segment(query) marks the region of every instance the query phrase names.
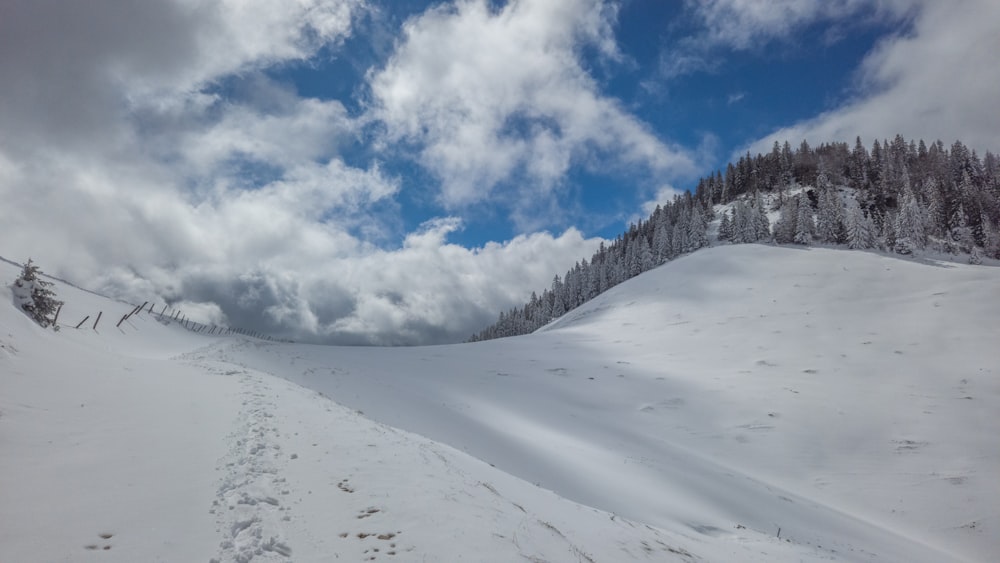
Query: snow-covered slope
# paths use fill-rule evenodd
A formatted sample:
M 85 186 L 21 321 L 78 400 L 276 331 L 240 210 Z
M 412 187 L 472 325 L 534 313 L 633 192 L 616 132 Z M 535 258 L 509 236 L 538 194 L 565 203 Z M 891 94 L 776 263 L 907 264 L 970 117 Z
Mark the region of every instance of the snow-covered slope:
M 133 560 L 295 560 L 510 561 L 734 560 L 985 561 L 1000 550 L 1000 444 L 996 439 L 1000 401 L 1000 268 L 914 263 L 874 254 L 823 249 L 743 245 L 702 250 L 624 283 L 533 335 L 478 344 L 414 348 L 346 348 L 265 343 L 255 340 L 199 336 L 141 315 L 117 329 L 43 332 L 10 306 L 0 310 L 0 561 L 30 561 Z M 130 309 L 69 288 L 58 288 L 67 324 L 103 308 Z M 16 270 L 0 264 L 0 275 L 13 280 Z
M 0 325 L 0 562 L 148 561 L 482 561 L 655 559 L 665 554 L 691 559 L 670 534 L 563 499 L 444 445 L 372 421 L 322 395 L 255 370 L 208 358 L 218 346 L 255 347 L 260 341 L 195 335 L 174 324 L 162 324 L 145 313 L 113 326 L 131 308 L 61 284 L 56 290 L 64 301 L 61 332 L 44 331 L 10 305 L 10 290 L 1 288 Z M 94 331 L 90 320 L 80 331 L 71 328 L 87 315 L 93 320 L 100 311 L 104 320 Z M 18 270 L 1 265 L 0 274 L 13 280 Z

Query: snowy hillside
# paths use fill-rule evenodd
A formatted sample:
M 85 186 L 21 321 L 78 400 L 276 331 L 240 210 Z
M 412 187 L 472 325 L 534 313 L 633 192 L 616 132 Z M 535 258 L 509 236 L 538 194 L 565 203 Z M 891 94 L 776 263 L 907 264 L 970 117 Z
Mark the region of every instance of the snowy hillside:
M 532 335 L 465 345 L 384 349 L 278 344 L 243 338 L 196 335 L 143 314 L 121 325 L 72 330 L 77 321 L 100 310 L 115 320 L 132 308 L 59 284 L 62 331 L 44 331 L 13 307 L 6 287 L 0 317 L 0 561 L 459 561 L 686 561 L 909 561 L 988 560 L 1000 550 L 1000 446 L 996 439 L 1000 401 L 1000 269 L 980 266 L 925 264 L 861 252 L 743 245 L 700 250 L 615 287 Z M 0 263 L 0 279 L 9 284 L 16 268 Z

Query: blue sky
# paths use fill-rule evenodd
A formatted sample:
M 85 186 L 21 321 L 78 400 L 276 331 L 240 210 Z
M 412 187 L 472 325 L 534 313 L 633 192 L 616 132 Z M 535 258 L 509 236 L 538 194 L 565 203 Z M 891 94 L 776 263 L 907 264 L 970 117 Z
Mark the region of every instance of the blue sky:
M 372 344 L 438 343 L 462 339 L 529 295 L 639 217 L 744 151 L 767 151 L 774 140 L 822 142 L 894 137 L 961 140 L 980 151 L 997 150 L 1000 112 L 995 111 L 1000 74 L 990 54 L 1000 51 L 1000 4 L 989 0 L 830 0 L 694 0 L 670 2 L 634 0 L 407 1 L 353 0 L 158 0 L 137 4 L 124 0 L 101 0 L 84 6 L 55 2 L 17 3 L 0 23 L 0 219 L 7 230 L 0 253 L 11 259 L 35 258 L 45 269 L 124 299 L 166 301 L 207 322 L 229 323 L 309 341 Z
M 905 29 L 905 22 L 870 19 L 871 12 L 859 9 L 856 21 L 838 22 L 839 34 L 833 39 L 814 40 L 832 28 L 827 22 L 813 22 L 791 36 L 763 39 L 748 52 L 717 49 L 710 64 L 670 77 L 663 67 L 672 50 L 698 34 L 699 25 L 681 2 L 632 1 L 621 4 L 612 30 L 622 59 L 610 62 L 594 49 L 582 48 L 579 56 L 604 95 L 617 100 L 661 138 L 700 152 L 693 172 L 665 178 L 637 176 L 626 171 L 610 174 L 575 166 L 562 180 L 560 208 L 565 214 L 535 223 L 532 227 L 560 231 L 573 225 L 589 236 L 615 237 L 649 199 L 650 187 L 664 181 L 681 190 L 690 188 L 696 178 L 728 163 L 731 155 L 783 125 L 795 123 L 835 107 L 854 94 L 854 76 L 862 60 L 884 34 Z M 367 72 L 382 65 L 391 53 L 390 37 L 396 37 L 403 23 L 442 3 L 413 1 L 381 4 L 379 13 L 357 23 L 358 31 L 335 49 L 324 49 L 308 60 L 290 62 L 265 71 L 270 78 L 295 89 L 302 96 L 338 101 L 357 117 L 365 113 Z M 402 236 L 443 211 L 429 196 L 437 179 L 401 154 L 385 160 L 385 153 L 373 150 L 369 139 L 361 139 L 340 154 L 362 166 L 366 159 L 383 159 L 386 171 L 403 179 L 400 195 L 402 225 L 396 239 L 388 239 L 385 244 L 398 244 Z M 501 210 L 490 207 L 473 210 L 474 217 L 448 239 L 466 246 L 480 246 L 490 241 L 506 240 L 524 231 Z M 494 10 L 503 10 L 504 3 L 494 3 Z

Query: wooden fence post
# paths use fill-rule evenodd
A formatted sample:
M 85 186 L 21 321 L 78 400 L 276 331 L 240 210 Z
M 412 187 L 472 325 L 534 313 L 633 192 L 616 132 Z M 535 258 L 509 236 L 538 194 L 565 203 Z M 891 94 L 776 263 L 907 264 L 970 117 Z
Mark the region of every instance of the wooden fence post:
M 99 313 L 92 328 L 94 330 L 96 330 L 97 325 L 99 321 L 101 318 L 103 312 L 101 311 L 99 311 Z
M 59 314 L 63 305 L 64 304 L 60 304 L 58 307 L 56 312 L 52 323 L 54 326 L 58 326 L 58 320 Z
M 89 319 L 89 315 L 88 314 L 85 318 L 78 323 L 79 324 L 74 328 L 79 329 L 81 325 Z
M 129 314 L 126 314 L 120 319 L 116 325 L 116 328 L 120 327 L 120 324 L 126 320 L 129 316 Z

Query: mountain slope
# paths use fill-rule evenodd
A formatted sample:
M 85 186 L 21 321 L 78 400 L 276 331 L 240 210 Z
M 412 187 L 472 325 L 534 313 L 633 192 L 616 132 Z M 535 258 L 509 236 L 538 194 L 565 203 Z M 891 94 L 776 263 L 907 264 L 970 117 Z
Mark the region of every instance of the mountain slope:
M 56 291 L 65 302 L 60 332 L 44 331 L 12 306 L 0 306 L 0 540 L 0 561 L 278 561 L 391 560 L 579 561 L 701 559 L 686 549 L 697 548 L 708 559 L 734 556 L 763 561 L 767 552 L 791 561 L 810 551 L 769 537 L 752 537 L 734 546 L 708 544 L 568 501 L 449 447 L 373 421 L 316 393 L 248 367 L 208 357 L 221 346 L 256 348 L 262 341 L 197 335 L 143 313 L 113 326 L 132 306 L 59 284 Z M 105 321 L 72 329 L 86 315 L 95 320 L 99 311 Z M 0 275 L 13 279 L 18 270 L 0 264 Z M 10 289 L 0 286 L 0 298 L 10 303 Z
M 625 283 L 577 309 L 536 335 L 460 346 L 378 350 L 279 345 L 217 352 L 323 392 L 381 421 L 448 443 L 573 500 L 666 528 L 702 530 L 727 536 L 738 526 L 746 526 L 807 544 L 871 550 L 893 531 L 969 557 L 984 557 L 998 548 L 995 538 L 1000 493 L 992 478 L 1000 467 L 1000 454 L 992 436 L 1000 403 L 995 343 L 1000 336 L 999 272 L 993 268 L 915 263 L 871 253 L 748 245 L 701 250 Z M 934 560 L 941 555 L 916 548 L 881 554 L 891 560 Z
M 480 560 L 617 561 L 621 560 L 896 561 L 988 560 L 998 549 L 1000 452 L 994 437 L 1000 408 L 998 268 L 913 263 L 871 253 L 742 245 L 701 250 L 617 286 L 533 335 L 466 345 L 386 349 L 295 345 L 193 334 L 143 314 L 121 324 L 73 331 L 78 320 L 101 309 L 114 322 L 132 307 L 63 286 L 55 288 L 65 302 L 61 332 L 42 331 L 14 308 L 0 305 L 0 544 L 0 560 L 76 561 L 91 556 L 110 561 L 161 560 Z M 17 269 L 0 264 L 0 275 L 13 280 Z

